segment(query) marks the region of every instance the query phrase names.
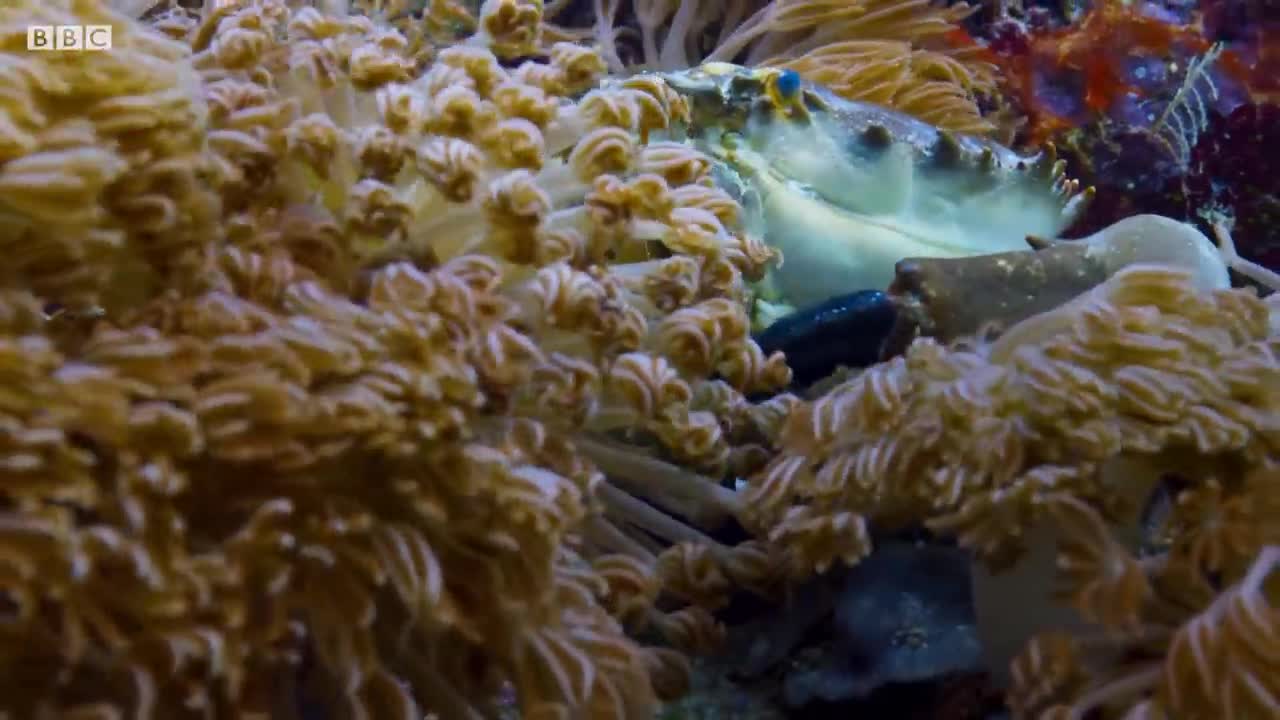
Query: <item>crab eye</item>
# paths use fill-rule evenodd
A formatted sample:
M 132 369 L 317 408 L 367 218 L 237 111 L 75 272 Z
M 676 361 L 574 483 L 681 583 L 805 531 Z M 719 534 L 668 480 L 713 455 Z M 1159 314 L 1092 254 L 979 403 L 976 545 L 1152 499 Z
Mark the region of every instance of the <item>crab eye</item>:
M 791 99 L 799 92 L 801 80 L 799 74 L 793 70 L 787 69 L 783 69 L 776 77 L 776 83 L 777 91 L 783 99 Z

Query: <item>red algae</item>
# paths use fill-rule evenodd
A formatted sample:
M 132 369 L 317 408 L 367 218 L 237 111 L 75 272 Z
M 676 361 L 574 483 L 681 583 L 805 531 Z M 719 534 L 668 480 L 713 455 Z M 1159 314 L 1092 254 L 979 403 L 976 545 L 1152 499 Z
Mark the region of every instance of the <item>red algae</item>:
M 1136 55 L 1168 58 L 1177 42 L 1191 40 L 1195 47 L 1192 52 L 1199 52 L 1207 45 L 1196 34 L 1138 14 L 1112 0 L 1106 0 L 1093 11 L 1077 26 L 1051 32 L 1032 41 L 1030 51 L 1033 74 L 1040 67 L 1078 72 L 1083 79 L 1082 104 L 1093 113 L 1107 113 L 1121 96 L 1136 89 L 1137 85 L 1122 70 L 1126 58 Z M 1032 109 L 1038 106 L 1036 95 L 1023 95 L 1023 101 Z M 1032 131 L 1034 136 L 1036 127 L 1033 122 Z
M 1099 0 L 1075 22 L 1035 6 L 987 23 L 980 32 L 986 59 L 1002 68 L 1007 98 L 1025 121 L 1014 142 L 1023 146 L 1055 142 L 1067 160 L 1069 173 L 1099 191 L 1087 214 L 1068 230 L 1068 236 L 1087 234 L 1129 215 L 1148 211 L 1197 223 L 1208 233 L 1211 222 L 1234 221 L 1242 255 L 1271 267 L 1280 265 L 1280 240 L 1277 236 L 1280 180 L 1257 160 L 1269 156 L 1257 149 L 1279 145 L 1280 101 L 1280 0 L 1204 0 L 1179 14 L 1158 4 L 1143 1 Z M 1171 127 L 1167 116 L 1182 113 L 1182 122 Z
M 1149 4 L 1126 4 L 1118 0 L 1100 0 L 1080 21 L 1064 27 L 1047 27 L 1047 22 L 1007 19 L 994 22 L 986 43 L 987 59 L 1002 68 L 1007 91 L 1027 120 L 1018 140 L 1032 144 L 1044 143 L 1063 131 L 1122 114 L 1176 86 L 1179 71 L 1186 63 L 1210 50 L 1217 38 L 1205 31 L 1208 13 L 1185 23 Z M 1226 81 L 1246 86 L 1253 97 L 1277 82 L 1277 50 L 1258 38 L 1228 48 L 1220 57 L 1212 72 Z M 1225 9 L 1215 17 L 1229 17 Z

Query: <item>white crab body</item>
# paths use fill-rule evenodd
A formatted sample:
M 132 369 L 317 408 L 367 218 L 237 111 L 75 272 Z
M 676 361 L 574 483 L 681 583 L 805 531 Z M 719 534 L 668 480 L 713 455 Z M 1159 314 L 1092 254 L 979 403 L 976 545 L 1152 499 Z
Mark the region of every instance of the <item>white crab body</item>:
M 789 305 L 804 307 L 853 290 L 887 288 L 893 277 L 895 264 L 905 257 L 957 257 L 1027 249 L 1026 236 L 1056 237 L 1068 226 L 1089 196 L 1064 177 L 1063 166 L 1051 149 L 1029 158 L 987 140 L 949 134 L 908 116 L 876 105 L 844 100 L 819 87 L 805 84 L 789 98 L 781 97 L 772 84 L 780 70 L 755 70 L 719 64 L 668 76 L 670 84 L 690 98 L 694 116 L 687 137 L 726 165 L 719 177 L 735 188 L 747 211 L 747 229 L 782 251 L 783 264 L 772 273 L 768 285 Z

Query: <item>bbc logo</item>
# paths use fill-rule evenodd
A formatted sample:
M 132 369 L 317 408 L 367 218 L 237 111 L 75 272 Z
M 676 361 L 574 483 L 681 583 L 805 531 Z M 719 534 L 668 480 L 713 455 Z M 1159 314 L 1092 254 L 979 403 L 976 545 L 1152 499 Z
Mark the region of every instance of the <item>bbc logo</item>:
M 28 26 L 27 31 L 27 50 L 49 50 L 58 51 L 81 50 L 95 51 L 110 50 L 112 46 L 112 25 L 51 25 L 49 26 Z

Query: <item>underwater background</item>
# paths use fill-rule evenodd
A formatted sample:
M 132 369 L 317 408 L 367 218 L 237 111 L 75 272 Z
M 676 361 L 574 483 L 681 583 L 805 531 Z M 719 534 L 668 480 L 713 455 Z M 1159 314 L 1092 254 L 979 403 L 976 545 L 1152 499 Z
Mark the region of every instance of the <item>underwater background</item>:
M 1280 3 L 1271 0 L 237 0 L 0 0 L 0 551 L 0 719 L 601 720 L 867 717 L 897 720 L 1280 720 L 1280 438 Z M 35 47 L 35 30 L 109 26 L 109 49 Z

